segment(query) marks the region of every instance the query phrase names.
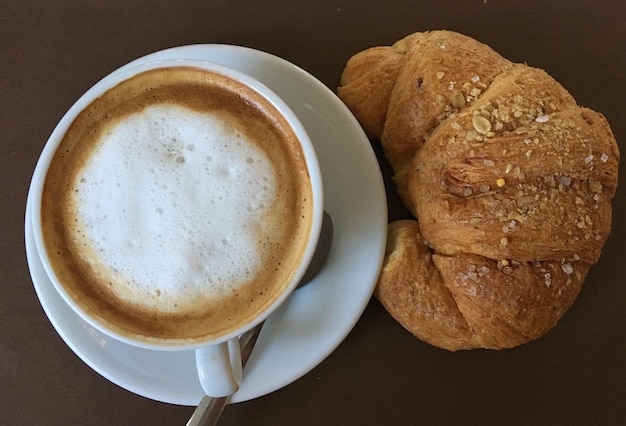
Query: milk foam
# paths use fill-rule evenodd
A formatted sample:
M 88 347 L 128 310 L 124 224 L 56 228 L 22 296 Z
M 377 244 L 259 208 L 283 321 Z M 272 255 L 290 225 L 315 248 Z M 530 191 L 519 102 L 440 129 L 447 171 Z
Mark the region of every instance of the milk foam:
M 198 296 L 217 296 L 253 279 L 263 264 L 258 231 L 262 225 L 263 213 L 270 207 L 276 194 L 276 180 L 270 159 L 243 134 L 216 116 L 197 112 L 178 105 L 152 105 L 132 115 L 108 131 L 76 182 L 79 217 L 84 222 L 84 242 L 97 253 L 101 264 L 110 266 L 113 271 L 111 278 L 113 290 L 136 303 L 174 310 L 177 304 Z

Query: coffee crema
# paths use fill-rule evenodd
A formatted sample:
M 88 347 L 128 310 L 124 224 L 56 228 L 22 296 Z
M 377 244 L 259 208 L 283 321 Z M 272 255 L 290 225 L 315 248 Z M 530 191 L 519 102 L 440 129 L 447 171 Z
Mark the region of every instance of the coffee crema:
M 282 294 L 303 256 L 312 227 L 312 190 L 302 149 L 296 135 L 280 112 L 266 99 L 248 87 L 212 71 L 190 67 L 166 67 L 143 72 L 110 89 L 81 112 L 64 135 L 47 174 L 42 197 L 41 218 L 44 243 L 53 271 L 70 297 L 93 318 L 120 335 L 143 341 L 175 345 L 218 338 L 242 326 L 267 308 Z

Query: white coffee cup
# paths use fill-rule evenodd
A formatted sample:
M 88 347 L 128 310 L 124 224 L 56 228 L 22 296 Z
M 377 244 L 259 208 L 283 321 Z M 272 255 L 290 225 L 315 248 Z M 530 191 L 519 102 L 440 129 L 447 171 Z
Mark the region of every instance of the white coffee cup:
M 261 322 L 286 300 L 301 279 L 315 251 L 323 216 L 322 179 L 314 148 L 298 118 L 281 99 L 261 83 L 238 71 L 210 62 L 180 59 L 153 62 L 114 72 L 93 86 L 70 108 L 53 131 L 37 163 L 31 185 L 34 237 L 46 274 L 65 302 L 89 325 L 120 342 L 153 350 L 195 350 L 200 383 L 208 396 L 228 396 L 237 390 L 241 380 L 241 360 L 237 337 Z

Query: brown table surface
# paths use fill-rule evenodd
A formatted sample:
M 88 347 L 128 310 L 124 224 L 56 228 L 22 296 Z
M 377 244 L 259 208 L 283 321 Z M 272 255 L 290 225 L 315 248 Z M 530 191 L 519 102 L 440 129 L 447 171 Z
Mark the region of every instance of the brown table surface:
M 1 210 L 0 233 L 0 425 L 132 424 L 137 425 L 183 425 L 194 409 L 149 400 L 118 387 L 89 368 L 66 345 L 48 321 L 35 294 L 25 259 L 23 227 L 25 201 L 30 177 L 39 154 L 54 126 L 71 104 L 97 80 L 123 64 L 148 53 L 170 47 L 198 43 L 225 43 L 257 48 L 285 58 L 310 72 L 334 91 L 346 60 L 354 53 L 371 46 L 391 43 L 411 32 L 433 29 L 452 29 L 485 41 L 507 58 L 546 69 L 568 89 L 581 104 L 605 113 L 622 148 L 626 153 L 626 4 L 622 0 L 532 1 L 459 0 L 421 1 L 396 0 L 280 1 L 257 2 L 236 0 L 68 1 L 3 0 L 0 10 L 0 135 Z M 222 420 L 223 425 L 281 425 L 546 424 L 626 424 L 626 262 L 624 258 L 626 187 L 620 186 L 614 204 L 613 232 L 597 265 L 593 268 L 577 302 L 550 333 L 537 341 L 512 350 L 450 353 L 432 347 L 411 336 L 388 315 L 377 301 L 372 300 L 348 337 L 326 360 L 299 380 L 267 396 L 226 407 Z M 391 195 L 390 219 L 403 215 Z M 619 172 L 626 177 L 623 160 Z

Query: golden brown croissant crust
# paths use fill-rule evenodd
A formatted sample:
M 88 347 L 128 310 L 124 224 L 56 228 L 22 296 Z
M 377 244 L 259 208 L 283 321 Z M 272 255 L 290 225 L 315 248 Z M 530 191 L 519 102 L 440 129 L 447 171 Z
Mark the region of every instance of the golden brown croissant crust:
M 394 181 L 405 206 L 420 220 L 390 223 L 387 252 L 375 294 L 391 315 L 416 336 L 434 345 L 451 350 L 478 348 L 506 349 L 537 338 L 551 329 L 574 301 L 591 266 L 597 261 L 611 228 L 611 201 L 616 191 L 619 155 L 617 144 L 605 118 L 597 112 L 578 106 L 572 96 L 543 70 L 508 61 L 487 46 L 461 34 L 445 31 L 414 33 L 391 46 L 370 48 L 350 58 L 343 73 L 338 93 L 371 137 L 379 139 L 395 174 Z

